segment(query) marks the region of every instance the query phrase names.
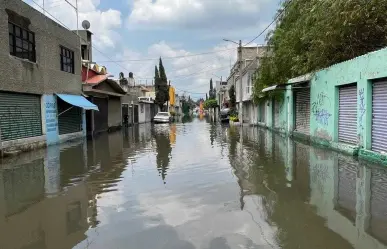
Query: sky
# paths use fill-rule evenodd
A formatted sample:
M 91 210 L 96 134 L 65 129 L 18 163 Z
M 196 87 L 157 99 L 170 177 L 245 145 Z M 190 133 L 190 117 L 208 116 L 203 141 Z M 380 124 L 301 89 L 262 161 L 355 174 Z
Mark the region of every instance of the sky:
M 83 20 L 88 20 L 91 24 L 90 30 L 93 34 L 93 61 L 107 67 L 109 73 L 118 78 L 119 71 L 128 76 L 129 72 L 133 72 L 136 82 L 142 84 L 151 84 L 154 77 L 154 68 L 158 63 L 158 57 L 163 58 L 163 62 L 167 76 L 179 94 L 189 95 L 195 99 L 205 96 L 209 89 L 209 82 L 211 78 L 215 81 L 227 78 L 231 67 L 236 61 L 237 53 L 236 44 L 222 40 L 227 39 L 235 41 L 242 40 L 243 44 L 249 42 L 271 23 L 280 4 L 280 0 L 78 0 L 79 20 L 79 28 Z M 64 0 L 44 0 L 46 15 L 53 19 L 52 15 L 70 29 L 76 29 L 76 14 L 74 8 Z M 42 12 L 43 0 L 25 0 L 25 2 Z M 265 44 L 265 33 L 249 45 Z M 76 0 L 67 0 L 74 5 Z

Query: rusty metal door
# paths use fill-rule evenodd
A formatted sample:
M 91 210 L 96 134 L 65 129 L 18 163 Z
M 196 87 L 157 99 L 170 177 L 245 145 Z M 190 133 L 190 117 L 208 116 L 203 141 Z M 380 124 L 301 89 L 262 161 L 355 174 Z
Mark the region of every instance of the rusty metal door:
M 356 145 L 357 139 L 357 85 L 350 85 L 348 86 L 344 86 L 339 88 L 339 115 L 338 130 L 338 134 L 339 142 Z

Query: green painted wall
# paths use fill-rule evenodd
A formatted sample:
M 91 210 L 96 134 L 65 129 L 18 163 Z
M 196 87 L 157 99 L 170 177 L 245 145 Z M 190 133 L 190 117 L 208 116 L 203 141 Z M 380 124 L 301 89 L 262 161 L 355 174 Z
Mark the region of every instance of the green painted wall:
M 310 77 L 310 89 L 311 97 L 310 134 L 309 134 L 311 141 L 341 151 L 347 152 L 354 155 L 358 153 L 358 149 L 360 149 L 360 156 L 380 162 L 387 162 L 387 157 L 376 153 L 370 152 L 371 146 L 372 105 L 372 82 L 378 79 L 387 78 L 387 48 L 385 48 L 330 67 L 315 73 Z M 351 145 L 343 144 L 338 142 L 338 100 L 339 86 L 343 86 L 349 84 L 357 84 L 357 145 Z M 284 94 L 283 102 L 280 109 L 280 126 L 276 129 L 289 135 L 294 131 L 294 98 L 292 89 L 292 85 L 287 85 L 286 90 L 282 90 Z M 267 108 L 267 115 L 266 126 L 272 129 L 272 103 Z M 292 79 L 287 83 L 295 83 L 298 79 Z

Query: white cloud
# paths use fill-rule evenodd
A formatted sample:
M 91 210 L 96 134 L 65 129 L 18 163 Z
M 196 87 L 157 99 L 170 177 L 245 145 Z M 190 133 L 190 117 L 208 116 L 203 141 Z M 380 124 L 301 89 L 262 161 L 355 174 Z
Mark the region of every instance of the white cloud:
M 99 48 L 114 48 L 121 39 L 120 34 L 115 30 L 122 26 L 121 12 L 117 10 L 109 9 L 105 11 L 98 9 L 101 0 L 78 0 L 79 20 L 79 28 L 82 29 L 81 24 L 83 20 L 89 20 L 91 24 L 90 30 L 94 33 L 93 40 L 94 44 Z M 74 8 L 69 4 L 64 1 L 52 0 L 45 0 L 45 7 L 48 17 L 53 18 L 49 15 L 53 16 L 71 29 L 76 29 L 76 14 Z M 25 1 L 38 10 L 43 12 L 42 8 L 29 0 Z M 43 0 L 38 0 L 37 3 L 41 6 L 43 6 Z M 69 0 L 69 2 L 75 6 L 75 0 Z
M 211 30 L 226 29 L 230 29 L 243 26 L 256 26 L 260 18 L 260 14 L 268 4 L 273 2 L 268 0 L 155 0 L 133 0 L 133 9 L 127 21 L 128 27 L 131 29 L 146 28 L 144 29 L 164 28 L 162 29 L 171 28 L 210 29 Z
M 118 53 L 115 57 L 119 64 L 134 73 L 137 83 L 144 84 L 151 84 L 154 76 L 154 71 L 155 65 L 158 65 L 158 58 L 162 57 L 167 76 L 171 80 L 171 84 L 175 86 L 179 89 L 197 93 L 206 93 L 209 89 L 209 81 L 211 77 L 215 83 L 222 76 L 225 81 L 230 69 L 230 64 L 233 65 L 236 60 L 236 45 L 229 43 L 219 44 L 204 52 L 207 54 L 197 55 L 200 52 L 194 52 L 183 49 L 177 46 L 173 46 L 165 41 L 161 41 L 148 47 L 145 53 L 142 53 L 125 48 L 123 53 Z M 108 69 L 114 67 L 115 63 L 101 62 L 107 64 Z M 200 95 L 192 95 L 192 97 L 204 97 L 204 94 Z M 119 71 L 111 72 L 117 76 Z M 155 58 L 152 60 L 143 60 L 148 58 Z M 169 58 L 171 57 L 179 57 L 177 58 Z

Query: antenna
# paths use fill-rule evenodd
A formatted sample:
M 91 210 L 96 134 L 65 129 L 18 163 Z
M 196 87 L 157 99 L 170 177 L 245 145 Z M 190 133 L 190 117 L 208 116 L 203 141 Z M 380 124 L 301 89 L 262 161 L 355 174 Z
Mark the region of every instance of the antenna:
M 82 23 L 82 27 L 86 30 L 88 30 L 90 27 L 90 22 L 88 20 L 84 20 Z

